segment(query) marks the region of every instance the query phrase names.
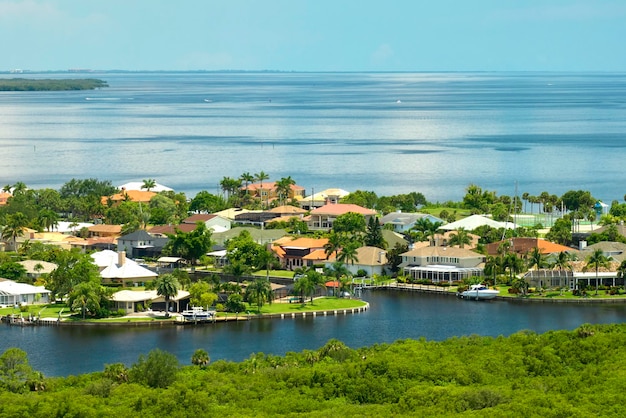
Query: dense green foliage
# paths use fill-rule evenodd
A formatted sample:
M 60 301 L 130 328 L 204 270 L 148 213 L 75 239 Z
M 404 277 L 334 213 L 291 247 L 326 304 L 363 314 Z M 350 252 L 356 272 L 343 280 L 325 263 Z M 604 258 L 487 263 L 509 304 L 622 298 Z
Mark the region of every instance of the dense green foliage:
M 626 369 L 626 325 L 584 325 L 573 331 L 554 331 L 539 335 L 529 331 L 498 338 L 472 336 L 452 339 L 441 342 L 405 340 L 358 349 L 349 348 L 339 341 L 332 340 L 318 350 L 277 356 L 257 354 L 240 363 L 221 361 L 208 363 L 208 356 L 194 354 L 193 365 L 180 367 L 174 358 L 159 350 L 153 351 L 128 369 L 119 364 L 106 366 L 105 372 L 45 380 L 44 390 L 24 392 L 24 386 L 3 385 L 0 391 L 0 415 L 40 417 L 61 416 L 237 416 L 241 417 L 278 416 L 324 417 L 329 416 L 481 416 L 488 417 L 533 416 L 552 417 L 625 416 L 626 406 L 621 402 Z M 17 379 L 23 382 L 27 380 L 25 376 Z
M 55 91 L 78 90 L 92 90 L 97 88 L 108 87 L 105 81 L 97 79 L 36 79 L 14 78 L 12 79 L 0 79 L 0 91 Z

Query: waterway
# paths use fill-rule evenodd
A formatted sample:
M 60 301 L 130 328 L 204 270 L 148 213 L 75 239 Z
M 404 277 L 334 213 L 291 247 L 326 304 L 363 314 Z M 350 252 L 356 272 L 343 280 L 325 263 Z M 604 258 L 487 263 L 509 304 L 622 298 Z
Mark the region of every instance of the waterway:
M 479 302 L 462 300 L 448 296 L 387 291 L 365 291 L 362 298 L 370 302 L 370 309 L 363 313 L 310 318 L 254 320 L 196 326 L 146 327 L 123 328 L 117 327 L 22 327 L 0 326 L 0 353 L 10 347 L 19 347 L 27 352 L 31 366 L 49 376 L 62 376 L 103 370 L 105 364 L 120 362 L 131 365 L 142 355 L 157 347 L 175 354 L 183 364 L 189 364 L 193 352 L 199 348 L 207 350 L 212 360 L 241 361 L 258 352 L 277 355 L 322 347 L 329 339 L 336 338 L 353 348 L 393 342 L 400 339 L 425 339 L 441 341 L 456 336 L 477 335 L 490 336 L 509 335 L 522 330 L 530 330 L 540 333 L 552 330 L 572 330 L 583 324 L 621 323 L 626 319 L 626 304 L 577 304 L 521 303 L 502 301 Z

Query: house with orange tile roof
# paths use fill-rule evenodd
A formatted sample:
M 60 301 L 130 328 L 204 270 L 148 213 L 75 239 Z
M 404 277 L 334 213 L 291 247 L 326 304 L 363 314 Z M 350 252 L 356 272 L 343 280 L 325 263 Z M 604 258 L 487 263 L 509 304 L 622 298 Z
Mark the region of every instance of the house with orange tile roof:
M 195 214 L 187 218 L 182 221 L 183 224 L 190 224 L 195 226 L 198 222 L 203 222 L 206 226 L 206 227 L 214 232 L 223 232 L 231 229 L 231 221 L 224 217 L 220 216 L 216 214 Z
M 116 205 L 123 201 L 130 201 L 144 203 L 149 203 L 152 197 L 156 195 L 157 193 L 151 191 L 141 190 L 131 190 L 121 189 L 121 191 L 111 196 L 104 196 L 100 199 L 104 205 L 107 205 L 110 201 L 112 205 Z
M 4 192 L 0 191 L 0 206 L 3 206 L 7 204 L 9 198 L 12 197 L 12 194 L 7 192 Z
M 324 245 L 328 243 L 328 239 L 324 238 L 299 238 L 285 237 L 274 242 L 271 247 L 277 256 L 284 268 L 291 270 L 298 268 L 312 266 L 326 260 Z
M 242 187 L 241 190 L 245 191 L 254 198 L 260 199 L 263 202 L 270 202 L 278 198 L 278 190 L 275 182 L 262 182 L 257 183 L 252 183 Z M 305 188 L 292 183 L 290 187 L 289 199 L 294 199 L 299 200 L 305 197 Z
M 117 237 L 121 234 L 122 226 L 120 225 L 97 224 L 87 228 L 89 232 L 89 237 Z
M 498 255 L 498 250 L 503 243 L 508 243 L 509 247 L 508 251 L 523 256 L 527 254 L 535 248 L 538 248 L 543 255 L 557 254 L 561 252 L 575 252 L 575 249 L 548 241 L 540 238 L 524 237 L 516 237 L 488 244 L 485 247 L 486 251 L 488 255 Z
M 333 224 L 337 217 L 349 213 L 356 213 L 364 216 L 366 224 L 368 223 L 370 218 L 376 216 L 376 211 L 353 204 L 344 204 L 339 203 L 335 204 L 328 204 L 311 211 L 310 215 L 306 218 L 309 230 L 328 230 L 332 229 Z

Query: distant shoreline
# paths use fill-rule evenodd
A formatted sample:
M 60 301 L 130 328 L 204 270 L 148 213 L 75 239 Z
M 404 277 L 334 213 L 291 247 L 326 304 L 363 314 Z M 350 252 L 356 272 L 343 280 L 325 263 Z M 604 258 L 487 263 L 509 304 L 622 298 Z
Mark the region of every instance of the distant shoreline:
M 11 79 L 0 79 L 0 91 L 6 92 L 9 91 L 60 91 L 85 90 L 92 90 L 109 86 L 105 81 L 98 79 L 38 79 L 16 78 Z

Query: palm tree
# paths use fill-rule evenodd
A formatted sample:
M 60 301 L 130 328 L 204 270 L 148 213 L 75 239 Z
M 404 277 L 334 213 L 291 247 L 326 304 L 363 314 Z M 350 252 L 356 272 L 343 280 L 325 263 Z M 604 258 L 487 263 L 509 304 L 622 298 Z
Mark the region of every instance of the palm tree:
M 443 224 L 442 222 L 433 222 L 427 218 L 420 218 L 411 229 L 416 230 L 424 234 L 424 236 L 428 238 L 432 246 L 434 242 L 434 236 Z
M 470 245 L 472 241 L 469 235 L 468 231 L 467 231 L 462 227 L 458 229 L 456 234 L 451 234 L 450 239 L 448 243 L 451 246 L 457 245 L 461 248 L 464 248 L 464 245 Z
M 558 268 L 561 273 L 565 269 L 571 269 L 570 260 L 570 255 L 564 251 L 563 251 L 558 254 L 553 266 Z M 560 283 L 560 287 L 562 288 L 563 287 L 561 282 Z M 561 281 L 562 275 L 562 274 L 560 274 L 560 279 Z
M 156 180 L 154 179 L 144 179 L 142 184 L 141 189 L 146 189 L 146 191 L 150 191 L 152 188 L 156 187 Z
M 249 301 L 254 300 L 257 306 L 259 314 L 263 305 L 266 300 L 271 304 L 273 297 L 273 292 L 270 281 L 265 278 L 258 278 L 246 288 L 246 299 Z
M 291 193 L 291 186 L 296 184 L 295 180 L 292 179 L 291 176 L 289 176 L 280 179 L 276 184 L 276 191 L 282 206 L 289 197 Z
M 239 178 L 240 181 L 244 183 L 246 191 L 246 195 L 248 192 L 248 185 L 254 181 L 255 177 L 251 174 L 248 172 L 244 172 Z
M 77 284 L 69 295 L 68 302 L 72 309 L 81 309 L 83 319 L 85 319 L 87 310 L 94 312 L 99 309 L 100 305 L 99 285 L 95 282 L 88 281 Z
M 269 174 L 265 173 L 264 171 L 260 171 L 260 172 L 255 174 L 254 176 L 255 180 L 259 181 L 260 183 L 259 193 L 259 197 L 262 203 L 263 184 L 263 180 L 265 180 L 269 179 Z M 267 193 L 267 199 L 269 199 L 269 193 Z
M 295 281 L 293 288 L 296 293 L 297 291 L 304 304 L 305 297 L 311 296 L 311 305 L 313 302 L 313 296 L 316 287 L 312 280 L 310 280 L 308 276 L 304 275 Z
M 591 255 L 587 257 L 587 264 L 585 269 L 591 267 L 595 269 L 596 280 L 595 287 L 595 294 L 598 295 L 599 279 L 598 272 L 600 267 L 607 268 L 611 265 L 610 264 L 611 257 L 606 257 L 601 249 L 597 247 Z
M 11 240 L 13 250 L 17 251 L 17 238 L 23 235 L 25 231 L 28 224 L 27 216 L 20 212 L 16 212 L 15 214 L 6 216 L 6 225 L 2 231 L 0 236 L 2 240 Z
M 40 211 L 38 219 L 40 226 L 48 231 L 58 225 L 59 216 L 55 211 L 48 209 L 44 209 Z
M 155 281 L 155 288 L 158 296 L 163 296 L 165 301 L 166 317 L 169 317 L 169 303 L 170 299 L 178 294 L 178 290 L 180 286 L 175 276 L 171 274 L 165 274 L 158 277 Z
M 626 291 L 626 260 L 623 260 L 617 269 L 617 277 L 623 279 L 624 281 L 624 288 Z
M 238 285 L 239 285 L 242 276 L 250 273 L 250 267 L 239 261 L 237 261 L 232 263 L 225 265 L 223 271 L 234 276 L 236 280 Z
M 484 269 L 486 274 L 492 276 L 493 280 L 493 284 L 495 287 L 497 279 L 497 275 L 500 271 L 502 262 L 502 256 L 487 256 Z
M 355 262 L 358 262 L 358 256 L 357 254 L 358 244 L 350 243 L 347 245 L 343 246 L 337 257 L 337 260 L 343 263 L 349 263 L 353 266 Z
M 6 193 L 10 193 L 10 192 L 12 188 L 13 187 L 9 184 L 6 184 L 2 189 L 2 191 Z
M 207 351 L 202 349 L 197 349 L 193 354 L 191 358 L 191 363 L 202 368 L 205 368 L 210 363 L 210 359 L 209 355 Z
M 328 241 L 324 246 L 325 255 L 327 260 L 334 252 L 336 256 L 338 251 L 342 246 L 343 242 L 343 238 L 340 234 L 335 232 L 331 232 L 329 236 Z

